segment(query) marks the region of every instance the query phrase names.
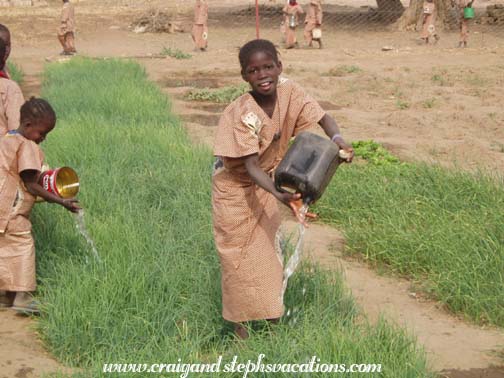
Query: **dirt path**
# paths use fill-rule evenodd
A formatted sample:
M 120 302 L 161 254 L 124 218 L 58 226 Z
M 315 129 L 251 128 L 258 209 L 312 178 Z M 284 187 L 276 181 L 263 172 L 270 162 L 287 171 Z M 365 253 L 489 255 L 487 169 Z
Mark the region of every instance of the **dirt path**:
M 469 167 L 478 165 L 491 169 L 504 168 L 504 138 L 502 127 L 504 114 L 500 105 L 504 99 L 501 79 L 504 45 L 498 35 L 471 35 L 475 47 L 462 52 L 451 48 L 456 42 L 456 34 L 444 35 L 437 49 L 417 46 L 414 42 L 416 35 L 391 33 L 356 33 L 329 31 L 326 35 L 328 47 L 323 51 L 311 50 L 282 51 L 286 73 L 302 83 L 342 125 L 343 131 L 349 140 L 374 139 L 383 143 L 402 159 L 434 161 L 450 166 L 461 160 Z M 372 321 L 382 313 L 399 324 L 404 324 L 427 349 L 431 366 L 438 370 L 457 369 L 445 375 L 455 378 L 504 378 L 504 368 L 489 368 L 504 363 L 495 352 L 504 350 L 504 334 L 503 330 L 483 329 L 469 325 L 438 308 L 436 303 L 425 301 L 410 291 L 410 282 L 379 276 L 363 264 L 342 258 L 341 253 L 345 241 L 336 229 L 314 224 L 307 234 L 307 247 L 314 258 L 325 266 L 341 268 L 357 301 Z M 197 87 L 217 87 L 241 82 L 237 65 L 237 47 L 254 36 L 253 27 L 234 22 L 232 34 L 228 28 L 213 26 L 210 51 L 185 61 L 173 59 L 139 59 L 152 79 L 174 99 L 174 111 L 179 114 L 195 143 L 211 144 L 217 120 L 225 105 L 187 102 L 183 97 L 186 90 Z M 146 56 L 159 53 L 165 45 L 191 52 L 189 34 L 161 35 L 131 33 L 127 27 L 143 8 L 139 5 L 112 9 L 103 7 L 94 9 L 84 2 L 79 5 L 80 14 L 76 48 L 84 55 L 99 57 Z M 22 66 L 27 75 L 24 87 L 26 96 L 39 93 L 40 83 L 39 75 L 46 60 L 57 60 L 58 46 L 53 34 L 58 8 L 51 7 L 27 12 L 19 11 L 8 13 L 2 19 L 13 31 L 13 59 Z M 32 321 L 3 310 L 0 314 L 0 352 L 10 357 L 0 361 L 0 377 L 40 377 L 41 373 L 59 370 L 60 366 L 44 352 L 31 328 Z M 342 65 L 361 69 L 358 74 L 345 74 L 339 80 L 336 92 L 331 78 L 325 75 L 330 69 Z M 459 71 L 471 76 L 472 81 L 462 88 L 453 84 Z M 277 29 L 265 29 L 264 37 L 277 39 Z M 433 75 L 439 75 L 445 85 L 430 85 Z M 398 100 L 408 102 L 409 109 L 397 111 Z M 426 108 L 426 102 L 435 97 L 439 99 L 432 110 Z M 396 47 L 393 52 L 381 52 L 380 47 L 387 44 Z
M 34 329 L 35 325 L 34 321 L 28 317 L 16 315 L 13 311 L 7 310 L 0 310 L 0 357 L 0 378 L 22 378 L 41 377 L 43 374 L 68 371 L 52 358 L 44 349 Z

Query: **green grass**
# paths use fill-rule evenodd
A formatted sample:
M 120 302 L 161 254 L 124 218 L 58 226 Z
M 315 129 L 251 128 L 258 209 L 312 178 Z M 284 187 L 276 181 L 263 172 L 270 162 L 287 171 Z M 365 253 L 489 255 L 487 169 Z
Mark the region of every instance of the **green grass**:
M 503 181 L 481 175 L 474 176 L 470 174 L 419 164 L 357 164 L 340 168 L 335 178 L 317 207 L 322 219 L 344 229 L 348 244 L 348 252 L 359 254 L 368 261 L 386 266 L 394 272 L 412 278 L 430 296 L 444 303 L 455 313 L 463 314 L 477 323 L 504 326 L 504 229 L 503 225 L 504 203 Z
M 188 59 L 192 58 L 192 54 L 184 53 L 182 50 L 174 48 L 170 48 L 164 47 L 162 51 L 161 50 L 161 55 L 164 55 L 172 57 L 176 59 Z
M 248 92 L 250 88 L 247 84 L 242 84 L 237 86 L 229 86 L 217 89 L 210 89 L 206 88 L 200 89 L 194 89 L 189 91 L 186 96 L 187 100 L 198 101 L 206 101 L 218 103 L 229 103 L 231 102 L 240 96 Z
M 270 327 L 259 322 L 247 342 L 237 342 L 229 335 L 229 326 L 221 319 L 219 263 L 214 245 L 211 227 L 211 154 L 209 150 L 192 146 L 176 118 L 171 115 L 168 102 L 159 89 L 147 81 L 145 72 L 135 63 L 112 61 L 96 62 L 76 59 L 64 65 L 50 65 L 46 70 L 43 94 L 55 108 L 58 115 L 58 125 L 43 144 L 50 166 L 68 165 L 75 168 L 81 177 L 81 202 L 86 211 L 86 222 L 102 259 L 101 263 L 93 260 L 83 240 L 76 232 L 71 214 L 56 205 L 39 204 L 32 215 L 37 246 L 39 291 L 44 310 L 38 325 L 43 338 L 52 353 L 64 363 L 81 368 L 73 377 L 147 377 L 153 374 L 106 374 L 100 372 L 104 363 L 177 363 L 179 358 L 185 363 L 213 363 L 221 354 L 227 363 L 236 355 L 240 361 L 255 360 L 260 353 L 266 354 L 266 362 L 300 363 L 315 355 L 323 361 L 331 363 L 381 363 L 384 371 L 379 377 L 409 378 L 434 377 L 427 370 L 424 356 L 410 336 L 383 321 L 374 326 L 369 325 L 360 317 L 338 274 L 323 272 L 312 266 L 306 266 L 293 276 L 286 295 L 286 307 L 292 311 L 280 324 Z M 231 374 L 220 372 L 211 377 L 243 377 L 242 373 Z M 293 377 L 288 373 L 271 375 L 277 377 Z M 352 377 L 369 377 L 369 374 L 352 374 Z M 318 377 L 334 376 L 319 373 Z
M 431 79 L 433 83 L 438 85 L 441 86 L 450 86 L 450 87 L 454 85 L 454 83 L 447 69 L 439 69 L 434 71 L 436 72 L 432 75 Z
M 405 110 L 410 108 L 410 104 L 408 102 L 401 99 L 397 99 L 396 102 L 396 107 L 401 110 Z
M 16 81 L 20 86 L 23 83 L 24 79 L 24 73 L 19 65 L 9 60 L 7 63 L 7 66 L 12 80 Z
M 430 99 L 426 99 L 422 104 L 424 108 L 429 109 L 433 108 L 436 104 L 437 101 L 436 98 L 428 98 Z
M 359 73 L 363 71 L 360 67 L 353 65 L 341 65 L 330 69 L 328 73 L 326 74 L 329 76 L 333 76 L 340 77 L 348 75 L 348 74 Z

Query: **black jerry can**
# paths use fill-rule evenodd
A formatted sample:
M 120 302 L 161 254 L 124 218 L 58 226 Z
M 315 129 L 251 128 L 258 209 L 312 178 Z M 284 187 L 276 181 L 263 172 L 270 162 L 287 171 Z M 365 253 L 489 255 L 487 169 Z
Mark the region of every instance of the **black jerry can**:
M 303 132 L 298 135 L 275 171 L 275 185 L 278 191 L 297 193 L 301 193 L 303 201 L 308 204 L 312 203 L 320 198 L 335 172 L 341 160 L 339 157 L 339 147 L 331 141 L 318 135 L 308 132 Z

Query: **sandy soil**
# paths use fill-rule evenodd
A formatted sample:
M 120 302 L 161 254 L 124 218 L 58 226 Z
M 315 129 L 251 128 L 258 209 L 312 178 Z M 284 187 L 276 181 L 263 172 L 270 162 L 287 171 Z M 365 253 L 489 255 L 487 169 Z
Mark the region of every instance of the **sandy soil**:
M 419 46 L 416 42 L 418 34 L 365 30 L 361 28 L 340 30 L 332 23 L 324 31 L 325 50 L 281 50 L 286 75 L 300 82 L 340 124 L 347 140 L 375 139 L 404 160 L 419 160 L 472 170 L 480 169 L 501 172 L 504 167 L 504 112 L 502 108 L 504 73 L 504 30 L 474 28 L 470 38 L 470 47 L 464 50 L 454 49 L 457 39 L 456 33 L 445 33 L 437 46 Z M 242 44 L 255 36 L 252 19 L 228 14 L 223 7 L 211 14 L 209 52 L 193 53 L 189 34 L 134 34 L 129 28 L 130 23 L 154 3 L 123 1 L 121 6 L 98 6 L 94 0 L 79 2 L 77 10 L 78 23 L 77 48 L 82 55 L 97 57 L 135 57 L 146 69 L 151 79 L 174 99 L 173 108 L 181 117 L 195 143 L 211 144 L 217 120 L 224 107 L 217 104 L 188 102 L 183 98 L 188 89 L 198 87 L 216 87 L 241 83 L 236 51 Z M 343 268 L 349 287 L 371 321 L 381 313 L 407 327 L 427 349 L 432 367 L 453 378 L 504 377 L 504 368 L 488 368 L 504 364 L 497 354 L 504 348 L 504 331 L 496 329 L 486 329 L 469 325 L 447 313 L 435 303 L 426 301 L 413 291 L 409 282 L 380 276 L 361 263 L 342 258 L 341 251 L 345 241 L 335 229 L 313 224 L 308 234 L 307 247 L 315 258 L 325 266 Z M 27 75 L 24 91 L 26 96 L 40 93 L 40 75 L 45 61 L 58 60 L 59 47 L 55 35 L 59 8 L 51 3 L 51 7 L 2 11 L 2 22 L 11 28 L 13 36 L 12 59 L 22 66 Z M 0 377 L 38 377 L 44 372 L 58 370 L 58 366 L 41 348 L 36 335 L 29 327 L 30 320 L 16 317 L 4 310 L 0 315 L 0 354 L 10 356 L 0 362 Z M 154 57 L 166 46 L 194 54 L 190 60 L 158 59 Z M 261 36 L 278 42 L 277 19 L 273 17 L 263 20 Z M 191 20 L 183 14 L 191 1 L 178 1 L 182 29 L 189 30 Z M 381 51 L 384 45 L 393 47 L 391 51 Z M 242 0 L 231 3 L 252 3 Z

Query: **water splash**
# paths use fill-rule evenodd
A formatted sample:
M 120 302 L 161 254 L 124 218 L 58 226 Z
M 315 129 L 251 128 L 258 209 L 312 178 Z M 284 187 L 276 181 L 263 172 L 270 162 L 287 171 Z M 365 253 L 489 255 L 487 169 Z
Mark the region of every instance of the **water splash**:
M 284 275 L 282 291 L 282 298 L 284 297 L 285 291 L 287 287 L 288 280 L 292 275 L 295 271 L 300 262 L 303 248 L 304 234 L 306 229 L 303 223 L 301 223 L 305 221 L 306 215 L 308 211 L 308 205 L 304 204 L 299 210 L 302 221 L 299 224 L 298 229 L 299 237 L 294 252 L 290 257 L 285 267 L 284 271 Z
M 84 210 L 80 210 L 75 216 L 76 222 L 76 227 L 80 233 L 85 239 L 92 252 L 93 256 L 94 257 L 96 261 L 101 262 L 98 252 L 95 246 L 94 242 L 89 235 L 89 234 L 85 225 L 84 218 Z M 88 259 L 86 255 L 86 264 L 88 261 Z

